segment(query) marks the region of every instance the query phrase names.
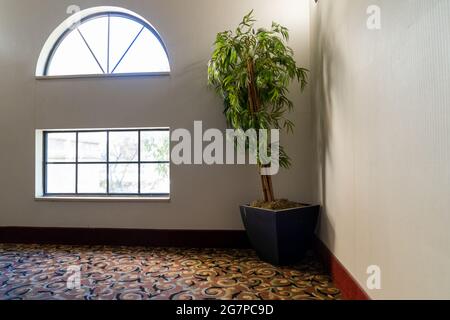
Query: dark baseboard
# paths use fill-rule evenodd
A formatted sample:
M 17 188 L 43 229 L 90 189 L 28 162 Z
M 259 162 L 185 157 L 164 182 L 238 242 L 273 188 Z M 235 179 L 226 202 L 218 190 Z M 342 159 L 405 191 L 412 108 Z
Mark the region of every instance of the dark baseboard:
M 177 247 L 204 248 L 249 248 L 250 246 L 245 231 L 217 230 L 206 231 L 202 230 L 154 230 L 132 229 L 108 229 L 86 228 L 52 228 L 30 227 L 0 227 L 0 243 L 41 244 L 84 245 L 138 246 Z
M 367 293 L 364 291 L 358 283 L 349 272 L 339 261 L 323 242 L 318 238 L 316 238 L 314 246 L 316 252 L 331 275 L 334 283 L 341 291 L 344 299 L 349 300 L 371 300 Z

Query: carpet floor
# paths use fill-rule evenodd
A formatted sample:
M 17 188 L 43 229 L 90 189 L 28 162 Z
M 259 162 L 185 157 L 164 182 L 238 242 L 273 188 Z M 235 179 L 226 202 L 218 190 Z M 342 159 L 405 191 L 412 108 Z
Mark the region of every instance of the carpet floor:
M 340 299 L 340 291 L 334 287 L 329 276 L 325 273 L 321 265 L 311 254 L 300 265 L 289 267 L 275 267 L 259 260 L 254 251 L 237 249 L 177 249 L 171 248 L 58 246 L 50 245 L 0 245 L 0 300 L 18 299 L 29 300 L 168 300 L 196 299 L 201 300 L 215 299 L 228 300 L 317 300 Z

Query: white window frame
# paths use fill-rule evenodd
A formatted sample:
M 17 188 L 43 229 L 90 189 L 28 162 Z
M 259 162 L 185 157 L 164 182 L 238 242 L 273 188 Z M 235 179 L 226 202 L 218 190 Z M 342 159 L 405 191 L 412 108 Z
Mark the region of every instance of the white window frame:
M 82 195 L 84 194 L 53 195 L 45 194 L 45 168 L 46 164 L 45 153 L 46 149 L 45 142 L 46 133 L 59 132 L 101 132 L 105 131 L 109 132 L 146 131 L 170 131 L 170 128 L 163 127 L 159 128 L 113 128 L 91 129 L 42 129 L 36 130 L 35 141 L 35 201 L 93 201 L 98 202 L 107 201 L 118 201 L 122 202 L 135 201 L 170 202 L 171 198 L 171 189 L 169 194 L 154 195 L 144 194 L 140 195 L 136 194 L 132 195 L 109 194 L 101 195 Z M 171 174 L 169 174 L 169 178 L 171 181 Z M 168 162 L 171 168 L 171 161 Z M 141 163 L 140 159 L 137 163 Z
M 48 68 L 54 53 L 61 42 L 69 32 L 71 32 L 73 27 L 78 25 L 84 21 L 94 18 L 97 16 L 114 15 L 122 16 L 136 21 L 152 32 L 161 44 L 167 56 L 169 63 L 169 69 L 171 60 L 167 47 L 158 31 L 143 17 L 129 10 L 120 7 L 104 6 L 86 9 L 76 13 L 68 18 L 54 30 L 45 43 L 39 57 L 36 68 L 36 79 L 40 80 L 72 78 L 94 78 L 129 77 L 144 77 L 169 76 L 171 72 L 148 72 L 126 73 L 85 74 L 65 75 L 47 75 Z

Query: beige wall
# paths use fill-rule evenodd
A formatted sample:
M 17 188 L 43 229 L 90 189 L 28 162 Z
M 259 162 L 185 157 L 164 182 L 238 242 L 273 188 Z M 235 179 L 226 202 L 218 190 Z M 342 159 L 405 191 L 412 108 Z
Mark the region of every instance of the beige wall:
M 291 28 L 291 46 L 296 50 L 299 64 L 309 67 L 309 0 L 282 0 L 275 3 L 270 0 L 123 0 L 119 1 L 29 0 L 0 0 L 0 226 L 95 227 L 191 229 L 242 229 L 237 205 L 260 197 L 259 181 L 255 168 L 234 166 L 185 166 L 172 168 L 172 201 L 168 203 L 51 203 L 34 201 L 34 129 L 63 128 L 84 128 L 168 126 L 172 128 L 191 128 L 194 120 L 203 120 L 205 127 L 226 128 L 220 101 L 206 85 L 206 67 L 216 33 L 236 26 L 242 16 L 253 8 L 261 24 L 269 25 L 273 19 Z M 101 5 L 121 6 L 134 11 L 148 19 L 158 30 L 166 42 L 170 55 L 173 73 L 170 77 L 113 79 L 35 80 L 34 75 L 39 53 L 48 36 L 67 17 L 66 10 L 70 4 L 77 4 L 84 8 Z M 284 140 L 295 164 L 290 172 L 283 171 L 276 179 L 275 184 L 279 196 L 304 201 L 314 200 L 314 191 L 311 187 L 312 175 L 312 134 L 309 91 L 303 95 L 292 93 L 297 111 L 291 117 L 297 124 L 296 134 Z
M 318 5 L 311 1 L 312 23 L 312 61 L 314 68 L 313 101 L 317 108 L 319 157 L 320 168 L 318 178 L 321 183 L 321 196 L 325 209 L 321 227 L 321 238 L 364 287 L 366 283 L 366 270 L 369 265 L 379 265 L 382 271 L 382 290 L 368 292 L 372 298 L 450 298 L 450 142 L 450 71 L 450 2 L 446 0 L 320 0 Z M 381 6 L 382 30 L 371 31 L 366 28 L 367 7 L 373 4 Z

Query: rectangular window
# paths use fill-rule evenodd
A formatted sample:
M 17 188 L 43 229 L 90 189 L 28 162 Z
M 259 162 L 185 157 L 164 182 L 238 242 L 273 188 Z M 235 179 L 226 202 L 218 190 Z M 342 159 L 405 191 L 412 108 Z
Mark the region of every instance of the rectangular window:
M 170 134 L 169 129 L 113 129 L 107 130 L 43 131 L 43 196 L 118 197 L 136 196 L 149 197 L 168 197 L 170 193 Z

